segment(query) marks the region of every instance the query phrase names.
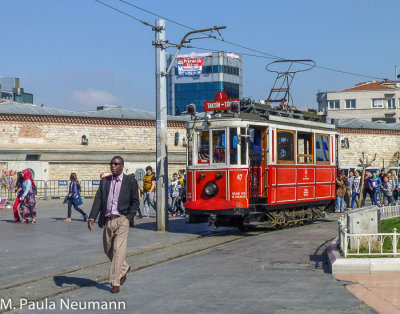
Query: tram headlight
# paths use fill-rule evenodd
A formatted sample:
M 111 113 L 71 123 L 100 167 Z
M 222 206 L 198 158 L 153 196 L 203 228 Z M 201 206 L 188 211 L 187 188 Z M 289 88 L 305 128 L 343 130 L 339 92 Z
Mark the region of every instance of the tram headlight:
M 239 103 L 235 101 L 236 102 L 232 102 L 231 105 L 230 110 L 234 112 L 238 112 L 239 110 Z
M 217 184 L 214 182 L 211 181 L 207 183 L 206 184 L 204 188 L 204 192 L 206 195 L 211 197 L 216 195 L 217 194 L 219 189 Z

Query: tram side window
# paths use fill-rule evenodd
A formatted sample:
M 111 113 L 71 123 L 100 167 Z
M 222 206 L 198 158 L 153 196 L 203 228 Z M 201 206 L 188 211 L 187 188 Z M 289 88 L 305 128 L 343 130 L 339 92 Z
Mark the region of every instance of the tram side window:
M 246 165 L 247 163 L 247 147 L 246 132 L 246 128 L 241 128 L 240 130 L 241 138 L 241 142 L 240 140 L 241 146 L 241 163 L 242 165 Z
M 253 164 L 260 164 L 262 161 L 262 131 L 260 130 L 255 130 L 254 133 L 254 140 L 253 142 L 249 144 L 249 155 L 250 163 Z
M 313 163 L 313 135 L 312 133 L 308 133 L 298 132 L 297 135 L 297 159 L 298 163 Z
M 239 164 L 238 163 L 238 141 L 237 128 L 230 128 L 230 164 L 235 165 Z
M 317 163 L 325 164 L 329 163 L 330 159 L 329 158 L 330 154 L 329 153 L 329 136 L 327 135 L 316 135 L 316 159 Z
M 198 133 L 198 150 L 197 148 L 198 154 L 198 164 L 209 164 L 209 132 L 207 131 L 202 131 Z
M 226 163 L 226 143 L 225 130 L 215 130 L 213 131 L 212 132 L 213 154 L 213 163 Z
M 278 155 L 277 159 L 278 163 L 285 164 L 293 164 L 295 160 L 294 141 L 295 132 L 293 131 L 279 130 L 277 132 L 277 153 Z

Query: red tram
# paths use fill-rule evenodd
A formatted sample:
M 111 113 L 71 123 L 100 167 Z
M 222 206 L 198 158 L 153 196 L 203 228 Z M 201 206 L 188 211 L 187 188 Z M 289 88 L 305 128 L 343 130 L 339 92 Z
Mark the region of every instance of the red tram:
M 323 216 L 328 207 L 332 205 L 336 195 L 335 185 L 337 170 L 337 133 L 334 125 L 305 119 L 303 115 L 269 109 L 252 105 L 239 110 L 236 103 L 236 112 L 229 110 L 207 113 L 201 119 L 192 114 L 192 119 L 187 124 L 187 202 L 184 204 L 191 223 L 210 221 L 217 226 L 233 226 L 245 228 L 251 225 L 264 225 L 274 227 L 283 227 L 305 222 Z

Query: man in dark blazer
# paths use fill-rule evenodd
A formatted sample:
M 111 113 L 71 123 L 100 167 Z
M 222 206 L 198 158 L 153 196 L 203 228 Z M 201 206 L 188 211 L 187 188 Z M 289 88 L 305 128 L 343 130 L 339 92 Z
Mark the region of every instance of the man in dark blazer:
M 111 261 L 109 276 L 110 283 L 112 287 L 111 293 L 118 293 L 121 285 L 125 282 L 127 274 L 131 268 L 125 261 L 127 245 L 127 238 L 129 231 L 129 227 L 133 227 L 134 223 L 134 218 L 139 207 L 139 198 L 137 181 L 131 176 L 123 174 L 124 161 L 122 157 L 116 156 L 111 159 L 110 165 L 111 175 L 102 179 L 96 194 L 89 217 L 88 224 L 88 228 L 92 231 L 95 219 L 100 215 L 98 222 L 99 227 L 104 228 L 103 241 L 104 251 Z

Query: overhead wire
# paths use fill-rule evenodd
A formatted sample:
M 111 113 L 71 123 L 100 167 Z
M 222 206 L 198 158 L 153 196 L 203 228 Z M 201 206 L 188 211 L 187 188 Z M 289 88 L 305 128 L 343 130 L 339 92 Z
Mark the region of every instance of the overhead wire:
M 147 13 L 163 19 L 179 26 L 186 28 L 190 30 L 196 30 L 189 26 L 176 21 L 151 11 L 138 6 L 134 4 L 124 0 L 118 0 L 125 4 Z M 214 39 L 234 46 L 251 51 L 267 56 L 272 59 L 287 60 L 284 58 L 252 48 L 216 37 L 209 37 Z M 371 78 L 373 79 L 384 80 L 385 78 L 378 77 L 374 76 L 361 74 L 328 67 L 316 65 L 315 67 L 317 68 L 335 72 L 361 77 Z M 260 57 L 260 56 L 241 53 L 240 54 L 249 56 L 254 57 Z M 199 47 L 195 49 L 200 49 Z
M 147 26 L 153 27 L 154 26 L 149 23 L 125 12 L 121 10 L 99 0 L 93 0 L 111 9 L 116 11 L 133 19 Z

